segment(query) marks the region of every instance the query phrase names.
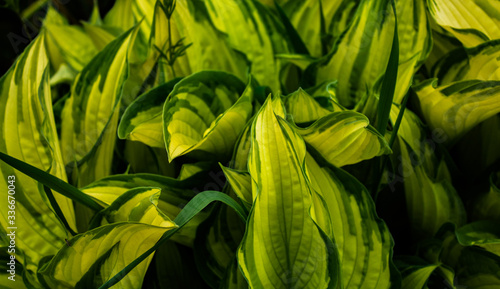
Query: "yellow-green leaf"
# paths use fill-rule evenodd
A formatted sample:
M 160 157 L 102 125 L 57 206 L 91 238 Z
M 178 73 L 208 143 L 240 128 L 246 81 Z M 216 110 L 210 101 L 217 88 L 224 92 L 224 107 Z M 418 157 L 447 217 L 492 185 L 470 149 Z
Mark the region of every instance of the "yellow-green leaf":
M 244 85 L 238 78 L 224 72 L 208 71 L 203 71 L 181 80 L 175 87 L 165 103 L 163 111 L 163 133 L 166 147 L 170 161 L 180 156 L 190 153 L 200 159 L 218 157 L 224 159 L 231 153 L 234 143 L 250 118 L 253 110 L 252 104 L 253 90 L 251 84 L 243 91 Z

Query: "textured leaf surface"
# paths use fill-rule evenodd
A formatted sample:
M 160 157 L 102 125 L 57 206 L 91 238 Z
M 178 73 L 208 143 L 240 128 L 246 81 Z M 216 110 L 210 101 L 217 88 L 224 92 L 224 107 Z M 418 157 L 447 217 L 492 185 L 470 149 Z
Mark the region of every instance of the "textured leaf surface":
M 251 115 L 252 111 L 253 88 L 249 85 L 244 91 L 244 85 L 238 78 L 223 72 L 205 71 L 193 75 L 184 79 L 177 84 L 165 103 L 163 111 L 163 131 L 165 143 L 170 160 L 193 151 L 197 151 L 197 158 L 224 157 L 231 153 L 232 147 L 238 136 L 245 126 Z
M 252 125 L 252 144 L 249 159 L 249 170 L 253 182 L 254 204 L 247 223 L 247 230 L 238 252 L 239 264 L 250 286 L 256 288 L 285 288 L 298 287 L 326 288 L 335 276 L 330 277 L 329 271 L 337 269 L 329 264 L 335 256 L 330 255 L 327 241 L 311 217 L 312 193 L 303 166 L 306 151 L 304 142 L 284 120 L 278 118 L 273 111 L 272 101 L 269 97 Z

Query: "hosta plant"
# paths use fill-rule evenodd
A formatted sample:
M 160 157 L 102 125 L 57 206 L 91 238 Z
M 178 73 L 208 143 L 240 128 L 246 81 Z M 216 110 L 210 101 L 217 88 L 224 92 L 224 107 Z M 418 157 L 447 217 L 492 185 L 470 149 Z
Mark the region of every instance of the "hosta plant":
M 35 6 L 44 14 L 42 28 L 0 80 L 0 186 L 4 196 L 0 207 L 2 268 L 0 282 L 2 288 L 382 288 L 500 288 L 500 3 L 496 0 L 443 1 L 403 0 L 119 0 L 102 16 L 96 4 L 90 18 L 73 25 L 51 4 Z

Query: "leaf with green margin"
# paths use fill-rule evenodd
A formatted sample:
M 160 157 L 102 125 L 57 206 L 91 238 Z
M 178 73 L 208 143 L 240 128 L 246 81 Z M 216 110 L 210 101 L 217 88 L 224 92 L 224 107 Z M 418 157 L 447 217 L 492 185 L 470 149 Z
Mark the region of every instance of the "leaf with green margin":
M 73 25 L 67 25 L 45 23 L 44 27 L 47 36 L 46 41 L 47 50 L 50 52 L 50 61 L 56 72 L 63 63 L 67 65 L 77 72 L 81 71 L 91 60 L 98 52 L 91 39 L 81 27 Z M 62 58 L 63 62 L 62 63 L 58 62 L 58 58 Z
M 75 288 L 75 286 L 95 263 L 99 262 L 99 278 L 104 282 L 114 275 L 156 243 L 164 233 L 175 228 L 175 224 L 165 227 L 161 227 L 138 223 L 121 222 L 100 227 L 76 236 L 68 241 L 70 246 L 64 245 L 54 257 L 40 272 L 44 277 L 45 282 L 52 288 Z M 118 285 L 121 288 L 140 288 L 148 266 L 152 256 L 147 258 L 145 262 L 141 263 L 123 278 Z M 99 259 L 105 254 L 110 254 L 106 260 Z M 115 246 L 113 252 L 108 252 Z
M 64 160 L 66 164 L 76 162 L 77 170 L 73 170 L 73 178 L 80 187 L 110 174 L 111 169 L 114 145 L 116 140 L 116 128 L 118 124 L 119 108 L 123 85 L 128 75 L 128 60 L 129 47 L 134 41 L 138 28 L 134 28 L 111 43 L 88 64 L 77 77 L 72 89 L 70 98 L 66 102 L 62 114 L 63 119 L 61 140 Z
M 317 120 L 331 113 L 331 111 L 323 107 L 311 96 L 305 91 L 300 88 L 297 91 L 288 95 L 284 99 L 284 103 L 287 113 L 292 115 L 294 123 L 299 124 L 305 123 L 309 123 Z
M 234 147 L 233 155 L 228 167 L 242 171 L 247 171 L 248 156 L 250 151 L 251 141 L 251 128 L 253 121 L 253 117 L 247 124 L 243 130 L 238 138 Z
M 470 223 L 456 230 L 456 234 L 458 242 L 464 246 L 473 246 L 473 245 L 481 247 L 494 254 L 500 257 L 500 223 L 495 221 L 485 220 L 487 221 L 481 221 Z
M 404 115 L 398 132 L 397 153 L 392 158 L 398 160 L 394 166 L 398 168 L 399 172 L 403 176 L 406 204 L 414 238 L 421 239 L 433 236 L 443 224 L 450 222 L 459 226 L 465 223 L 465 210 L 462 202 L 451 182 L 450 175 L 446 163 L 435 155 L 434 150 L 426 139 L 426 135 L 422 133 L 422 129 L 416 121 L 416 117 L 408 109 Z M 397 110 L 394 106 L 391 118 L 395 119 Z
M 438 78 L 441 85 L 451 84 L 456 81 L 477 79 L 480 80 L 500 80 L 500 40 L 496 40 L 492 41 L 486 42 L 476 47 L 467 49 L 460 49 L 454 50 L 449 53 L 433 66 L 432 73 L 434 77 Z
M 252 101 L 254 89 L 250 83 L 245 90 L 244 85 L 238 78 L 225 72 L 211 71 L 202 71 L 183 79 L 177 84 L 165 103 L 163 111 L 163 133 L 169 161 L 188 153 L 201 160 L 226 158 L 231 153 L 234 143 L 250 118 L 253 111 Z
M 165 227 L 173 226 L 174 225 L 168 216 L 161 211 L 158 206 L 161 190 L 160 188 L 143 187 L 139 187 L 127 191 L 121 195 L 108 207 L 96 214 L 89 227 L 92 229 L 107 224 L 123 222 L 138 222 L 150 225 Z
M 141 95 L 128 106 L 123 114 L 118 127 L 118 137 L 121 139 L 128 139 L 134 141 L 139 141 L 151 147 L 165 148 L 162 126 L 163 118 L 162 120 L 163 107 L 168 96 L 173 91 L 174 87 L 180 80 L 180 78 L 176 78 Z
M 408 270 L 413 271 L 407 275 L 408 276 L 403 277 L 402 284 L 402 288 L 409 289 L 424 289 L 430 276 L 435 270 L 439 265 L 430 265 L 425 267 L 408 269 Z
M 167 154 L 165 148 L 152 148 L 140 142 L 126 140 L 123 155 L 125 160 L 128 164 L 128 174 L 143 173 L 148 173 L 172 177 L 176 174 L 175 169 L 175 163 L 169 163 Z
M 83 22 L 83 28 L 85 32 L 88 36 L 98 51 L 102 50 L 111 42 L 116 39 L 116 36 L 111 29 L 107 29 L 98 25 L 85 22 Z
M 13 66 L 0 80 L 0 151 L 24 162 L 28 162 L 38 169 L 66 181 L 66 175 L 60 149 L 52 107 L 52 102 L 49 84 L 48 58 L 44 43 L 45 33 L 43 32 L 33 41 L 19 57 Z M 16 247 L 18 251 L 17 257 L 28 270 L 36 271 L 36 266 L 42 257 L 57 252 L 58 247 L 64 244 L 63 240 L 68 234 L 52 210 L 49 202 L 43 190 L 36 181 L 7 165 L 1 161 L 0 166 L 0 184 L 4 189 L 10 185 L 8 176 L 13 176 L 15 180 L 16 220 Z M 76 230 L 74 210 L 72 200 L 54 191 L 54 196 L 72 230 Z M 2 235 L 8 233 L 8 227 L 13 227 L 8 222 L 8 200 L 6 196 L 2 201 L 1 215 L 0 219 Z
M 486 194 L 479 195 L 476 200 L 473 201 L 471 212 L 471 219 L 476 220 L 492 220 L 500 222 L 500 210 L 497 209 L 500 207 L 500 182 L 498 181 L 500 178 L 500 174 L 492 174 L 490 178 L 490 191 Z
M 170 23 L 172 31 L 168 32 L 168 21 L 158 2 L 155 8 L 153 27 L 150 40 L 151 45 L 154 45 L 164 52 L 169 48 L 169 35 L 173 45 L 182 39 L 182 45 L 192 45 L 185 51 L 185 55 L 177 58 L 173 66 L 174 74 L 169 66 L 160 61 L 160 73 L 165 80 L 159 81 L 161 83 L 179 76 L 186 76 L 208 69 L 225 71 L 233 74 L 243 81 L 247 79 L 247 74 L 248 64 L 245 56 L 232 48 L 229 44 L 225 35 L 216 29 L 210 19 L 205 3 L 199 0 L 177 0 L 175 9 Z
M 273 102 L 269 96 L 254 121 L 252 128 L 252 143 L 248 165 L 253 184 L 254 203 L 247 224 L 247 230 L 238 251 L 238 263 L 250 287 L 261 288 L 302 288 L 307 287 L 316 288 L 337 287 L 338 262 L 337 257 L 332 251 L 331 242 L 314 221 L 312 216 L 312 190 L 303 166 L 307 147 L 300 136 L 283 119 L 276 116 L 273 110 Z
M 431 0 L 433 1 L 427 1 L 430 14 L 440 26 L 452 34 L 463 43 L 464 47 L 473 47 L 481 44 L 487 41 L 500 38 L 500 3 L 496 1 L 475 0 L 463 1 Z
M 211 0 L 205 1 L 207 10 L 210 16 L 211 21 L 218 30 L 227 35 L 227 40 L 231 47 L 243 53 L 250 63 L 249 73 L 262 85 L 270 87 L 272 91 L 276 92 L 280 89 L 279 74 L 279 68 L 274 56 L 276 54 L 289 52 L 288 45 L 282 35 L 286 34 L 285 29 L 268 8 L 256 1 L 240 1 L 236 2 L 232 0 Z
M 500 257 L 482 249 L 477 247 L 467 247 L 462 250 L 457 264 L 456 275 L 457 280 L 456 281 L 457 287 L 462 286 L 462 288 L 473 289 L 492 289 L 499 288 L 500 284 L 500 276 L 498 272 L 500 272 Z
M 311 185 L 317 196 L 313 197 L 315 210 L 319 224 L 335 243 L 337 248 L 341 267 L 340 275 L 342 280 L 343 288 L 391 288 L 397 284 L 397 274 L 392 263 L 392 249 L 394 244 L 387 225 L 377 216 L 374 203 L 367 189 L 356 179 L 344 171 L 330 164 L 319 155 L 313 156 L 307 152 L 305 161 Z M 319 209 L 323 201 L 326 205 L 324 210 Z
M 418 97 L 420 108 L 424 118 L 432 129 L 439 129 L 443 130 L 448 143 L 452 143 L 478 124 L 500 112 L 500 81 L 485 81 L 475 80 L 455 82 L 449 85 L 437 86 L 437 79 L 429 79 L 414 87 L 414 89 Z
M 373 127 L 369 126 L 369 120 L 362 114 L 352 111 L 332 113 L 321 118 L 305 129 L 298 128 L 297 130 L 304 139 L 306 143 L 323 156 L 328 161 L 339 168 L 345 165 L 353 164 L 392 152 L 386 141 Z
M 252 187 L 250 174 L 246 171 L 238 170 L 226 167 L 220 164 L 221 167 L 227 180 L 231 186 L 232 189 L 237 196 L 243 203 L 247 209 L 250 209 L 253 202 L 252 195 Z

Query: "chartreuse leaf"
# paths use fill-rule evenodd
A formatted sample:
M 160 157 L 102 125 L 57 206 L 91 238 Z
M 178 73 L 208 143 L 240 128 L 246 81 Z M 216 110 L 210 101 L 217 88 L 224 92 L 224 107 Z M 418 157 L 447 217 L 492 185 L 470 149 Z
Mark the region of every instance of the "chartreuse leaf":
M 120 196 L 108 207 L 97 214 L 92 221 L 93 227 L 96 227 L 110 223 L 127 222 L 137 222 L 164 227 L 172 226 L 173 224 L 170 220 L 157 206 L 158 206 L 161 189 L 157 188 L 139 187 L 128 191 Z
M 242 80 L 246 80 L 247 70 L 247 62 L 245 56 L 232 48 L 229 44 L 225 35 L 216 29 L 211 21 L 206 7 L 204 1 L 197 0 L 195 1 L 177 0 L 170 24 L 170 32 L 168 21 L 166 16 L 160 5 L 160 0 L 155 7 L 153 26 L 150 43 L 165 53 L 168 50 L 170 45 L 174 45 L 182 39 L 182 45 L 190 45 L 183 56 L 176 58 L 173 70 L 160 58 L 159 65 L 161 73 L 165 74 L 166 81 L 175 77 L 186 76 L 206 69 L 225 71 L 235 75 Z M 217 58 L 212 56 L 217 54 Z
M 170 161 L 178 157 L 191 152 L 198 158 L 228 157 L 239 134 L 244 128 L 252 113 L 253 88 L 250 83 L 244 91 L 244 84 L 236 77 L 224 72 L 210 71 L 203 71 L 183 79 L 177 84 L 165 103 L 163 111 L 163 133 L 166 147 Z
M 116 39 L 115 33 L 109 29 L 94 24 L 83 22 L 83 27 L 86 33 L 98 51 L 101 51 L 106 45 L 110 43 L 115 39 Z
M 250 151 L 248 168 L 253 182 L 254 203 L 247 224 L 247 229 L 238 251 L 238 263 L 251 288 L 324 288 L 337 286 L 338 263 L 329 239 L 314 221 L 312 215 L 312 190 L 303 166 L 306 150 L 304 142 L 288 123 L 275 115 L 271 99 L 269 97 L 254 121 L 252 128 L 252 145 Z
M 92 278 L 92 288 L 97 288 L 156 243 L 164 233 L 175 228 L 174 224 L 170 222 L 167 226 L 163 227 L 131 222 L 123 222 L 102 226 L 79 235 L 69 240 L 68 245 L 64 245 L 48 264 L 40 270 L 46 284 L 51 288 L 89 288 L 82 285 L 86 278 Z M 152 255 L 130 272 L 118 283 L 120 288 L 140 288 Z M 86 272 L 91 269 L 95 270 L 95 276 L 86 276 Z
M 473 0 L 469 1 L 459 1 L 434 0 L 428 2 L 429 11 L 439 25 L 459 39 L 465 47 L 474 47 L 489 40 L 500 39 L 500 3 L 496 1 Z
M 409 289 L 422 289 L 427 288 L 426 285 L 430 275 L 440 266 L 436 265 L 428 265 L 420 267 L 415 266 L 407 269 L 401 272 L 403 276 L 402 281 L 402 288 Z
M 116 138 L 116 128 L 118 123 L 119 107 L 124 82 L 128 74 L 128 59 L 129 47 L 134 41 L 137 32 L 136 28 L 123 35 L 111 43 L 88 64 L 77 77 L 71 91 L 71 96 L 66 102 L 61 116 L 65 120 L 62 124 L 62 142 L 63 156 L 66 163 L 75 163 L 73 177 L 79 186 L 83 186 L 97 179 L 107 176 L 111 170 L 113 151 Z
M 134 141 L 139 141 L 151 147 L 164 148 L 165 146 L 162 128 L 162 119 L 163 107 L 168 96 L 180 79 L 174 79 L 147 92 L 139 97 L 131 104 L 126 109 L 121 119 L 118 129 L 118 137 L 122 139 L 128 139 Z
M 495 177 L 495 174 L 493 174 L 490 179 L 490 190 L 485 194 L 480 195 L 474 202 L 471 211 L 471 218 L 475 220 L 494 220 L 500 223 L 500 210 L 498 210 L 500 203 L 500 189 L 498 185 L 499 183 L 495 183 L 496 180 L 498 182 L 499 177 Z
M 253 204 L 252 191 L 251 178 L 249 172 L 245 171 L 236 170 L 231 168 L 225 167 L 221 165 L 221 167 L 226 177 L 234 192 L 243 203 L 250 209 L 252 202 Z
M 231 47 L 243 53 L 250 63 L 250 73 L 261 85 L 270 86 L 271 90 L 276 92 L 280 89 L 279 74 L 279 68 L 275 59 L 274 54 L 284 53 L 288 52 L 288 46 L 283 37 L 279 36 L 285 34 L 284 28 L 276 20 L 269 10 L 261 4 L 255 1 L 245 1 L 244 4 L 236 5 L 233 0 L 212 0 L 208 1 L 204 1 L 212 23 L 218 30 L 227 35 L 227 40 Z
M 44 26 L 47 32 L 46 45 L 49 52 L 51 63 L 55 70 L 57 71 L 63 63 L 67 65 L 77 72 L 81 71 L 97 53 L 97 50 L 90 38 L 80 26 L 70 25 L 67 24 L 46 22 Z M 50 7 L 51 13 L 57 13 L 54 8 Z M 58 61 L 62 57 L 62 63 Z
M 308 153 L 305 160 L 310 181 L 314 191 L 319 197 L 313 198 L 319 225 L 327 232 L 335 243 L 337 248 L 341 267 L 340 277 L 344 288 L 391 288 L 397 283 L 392 263 L 392 252 L 393 242 L 388 227 L 376 214 L 375 205 L 367 189 L 353 177 L 342 170 L 328 163 L 319 155 L 313 156 Z M 326 211 L 316 209 L 321 207 L 321 199 L 326 205 Z
M 296 124 L 309 123 L 318 120 L 318 119 L 333 112 L 323 107 L 311 96 L 306 92 L 300 88 L 297 91 L 289 95 L 284 98 L 284 104 L 287 112 L 293 116 L 293 119 Z
M 373 127 L 369 126 L 369 120 L 362 114 L 352 111 L 332 113 L 321 118 L 305 129 L 297 129 L 300 135 L 304 138 L 305 142 L 317 151 L 328 161 L 332 164 L 338 167 L 346 165 L 353 164 L 385 154 L 392 153 L 386 141 Z
M 443 86 L 437 86 L 437 79 L 432 79 L 422 83 L 415 87 L 415 91 L 418 97 L 423 117 L 432 129 L 442 129 L 449 143 L 453 142 L 481 122 L 500 112 L 500 82 L 496 81 L 486 81 L 474 80 L 458 82 Z
M 459 49 L 453 51 L 449 53 L 438 62 L 433 68 L 433 76 L 439 79 L 439 84 L 450 84 L 455 81 L 479 79 L 480 80 L 500 80 L 500 40 L 486 42 L 476 47 L 463 50 Z
M 174 220 L 178 227 L 165 233 L 157 243 L 114 276 L 99 288 L 104 289 L 109 288 L 120 281 L 132 271 L 139 264 L 148 257 L 163 244 L 166 242 L 195 216 L 211 203 L 217 201 L 224 203 L 234 209 L 240 218 L 246 222 L 247 216 L 243 208 L 236 203 L 232 198 L 227 195 L 220 192 L 212 191 L 205 191 L 196 195 L 184 208 Z
M 432 237 L 442 225 L 448 222 L 461 226 L 465 221 L 465 210 L 461 200 L 451 182 L 451 178 L 445 161 L 436 155 L 436 144 L 427 140 L 422 124 L 416 115 L 407 109 L 403 116 L 398 132 L 396 154 L 392 155 L 395 161 L 394 168 L 395 172 L 391 181 L 390 187 L 394 190 L 394 184 L 403 181 L 406 199 L 406 204 L 413 233 L 415 238 Z M 391 120 L 395 120 L 399 113 L 399 108 L 394 105 L 391 114 Z
M 29 163 L 34 167 L 64 181 L 67 179 L 63 162 L 52 109 L 52 101 L 49 83 L 49 75 L 48 58 L 44 43 L 46 34 L 42 31 L 19 57 L 13 66 L 0 80 L 0 149 L 2 153 L 2 159 L 12 165 Z M 16 230 L 16 255 L 18 260 L 23 260 L 24 267 L 34 272 L 37 264 L 43 256 L 54 254 L 60 246 L 64 245 L 64 238 L 68 236 L 63 226 L 52 210 L 48 199 L 39 183 L 21 172 L 27 171 L 17 166 L 20 172 L 5 163 L 0 161 L 0 185 L 4 187 L 0 220 L 3 237 L 12 230 Z M 54 191 L 54 196 L 67 222 L 74 231 L 76 231 L 75 217 L 72 200 Z M 15 200 L 15 220 L 8 218 L 9 201 Z M 9 199 L 7 189 L 9 185 L 14 192 Z

